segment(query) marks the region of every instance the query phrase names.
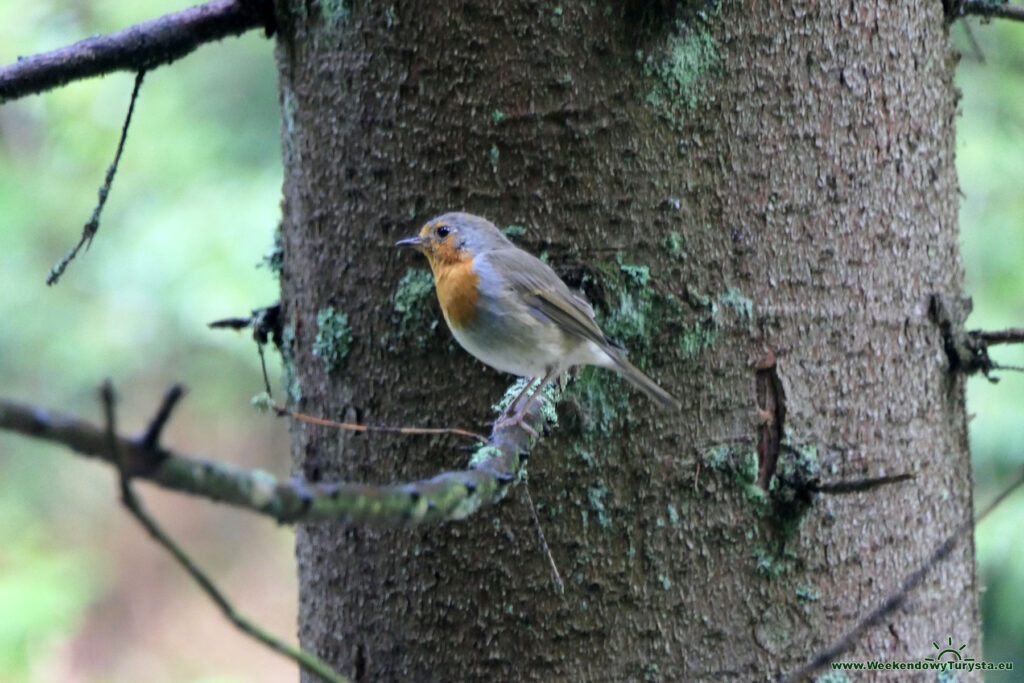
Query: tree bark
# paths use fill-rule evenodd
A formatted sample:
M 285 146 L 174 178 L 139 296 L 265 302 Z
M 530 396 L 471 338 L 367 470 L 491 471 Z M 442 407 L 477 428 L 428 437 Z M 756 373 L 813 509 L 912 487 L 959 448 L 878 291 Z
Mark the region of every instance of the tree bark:
M 348 421 L 482 428 L 511 378 L 486 368 L 453 344 L 432 294 L 413 287 L 426 263 L 390 246 L 436 214 L 460 209 L 487 216 L 538 254 L 593 301 L 605 330 L 631 350 L 630 358 L 685 403 L 681 414 L 665 414 L 610 372 L 587 370 L 569 386 L 558 425 L 531 457 L 532 495 L 566 589 L 559 595 L 520 494 L 463 522 L 393 532 L 322 523 L 299 528 L 300 641 L 357 680 L 673 680 L 763 678 L 794 670 L 883 600 L 973 508 L 963 381 L 949 370 L 939 329 L 928 315 L 931 296 L 962 297 L 954 160 L 955 66 L 940 3 L 765 3 L 692 8 L 675 3 L 547 3 L 525 0 L 420 3 L 296 2 L 279 3 L 278 42 L 285 160 L 282 297 L 290 342 L 288 386 L 299 410 Z M 896 615 L 863 638 L 850 659 L 921 660 L 949 637 L 981 658 L 973 545 L 968 539 Z M 452 439 L 352 435 L 298 423 L 292 435 L 296 471 L 307 478 L 396 482 L 463 465 L 467 456 Z M 813 482 L 840 483 L 907 473 L 916 476 L 843 494 L 813 493 Z M 331 318 L 351 333 L 351 342 L 326 348 Z

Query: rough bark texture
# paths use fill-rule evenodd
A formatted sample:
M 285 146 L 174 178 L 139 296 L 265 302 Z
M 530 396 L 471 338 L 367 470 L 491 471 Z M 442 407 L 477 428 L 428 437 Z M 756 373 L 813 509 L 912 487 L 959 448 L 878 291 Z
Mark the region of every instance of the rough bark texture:
M 488 3 L 281 3 L 278 20 L 285 158 L 282 294 L 292 343 L 293 395 L 302 411 L 373 423 L 480 427 L 509 380 L 477 363 L 452 343 L 431 294 L 418 298 L 405 273 L 426 264 L 390 246 L 434 215 L 457 208 L 485 215 L 514 233 L 592 299 L 608 332 L 631 348 L 631 358 L 685 403 L 680 415 L 665 415 L 610 373 L 587 371 L 570 389 L 560 425 L 534 453 L 532 494 L 567 589 L 558 595 L 520 495 L 461 523 L 386 532 L 323 524 L 300 529 L 301 642 L 358 680 L 670 680 L 768 677 L 795 668 L 883 599 L 972 508 L 962 381 L 949 376 L 938 329 L 927 316 L 930 295 L 961 296 L 954 147 L 954 63 L 939 3 L 757 3 L 697 11 L 670 3 L 551 3 L 507 0 Z M 967 540 L 888 626 L 869 632 L 851 659 L 915 660 L 934 655 L 933 641 L 963 643 L 981 656 L 972 543 Z M 452 440 L 350 435 L 299 424 L 293 436 L 297 471 L 310 478 L 394 482 L 462 465 L 465 457 Z M 799 483 L 813 476 L 831 482 L 910 472 L 915 479 L 846 495 L 807 495 Z M 353 341 L 330 374 L 317 335 L 331 308 L 347 315 Z M 757 486 L 774 474 L 774 494 Z

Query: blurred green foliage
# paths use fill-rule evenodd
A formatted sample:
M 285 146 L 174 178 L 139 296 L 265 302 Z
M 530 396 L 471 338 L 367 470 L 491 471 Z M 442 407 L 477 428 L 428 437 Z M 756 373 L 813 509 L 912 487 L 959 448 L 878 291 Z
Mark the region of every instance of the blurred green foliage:
M 278 97 L 272 43 L 254 31 L 244 37 L 204 46 L 184 60 L 146 74 L 121 163 L 94 243 L 71 264 L 56 287 L 45 286 L 45 275 L 76 241 L 96 202 L 98 188 L 115 151 L 135 76 L 123 73 L 79 83 L 0 106 L 0 384 L 4 396 L 97 419 L 96 386 L 109 376 L 124 398 L 118 419 L 123 430 L 141 430 L 165 388 L 182 381 L 190 391 L 170 425 L 167 440 L 178 448 L 191 440 L 194 449 L 288 474 L 287 452 L 246 456 L 231 433 L 283 432 L 285 425 L 252 415 L 247 402 L 263 385 L 255 349 L 246 336 L 206 329 L 206 323 L 272 303 L 279 297 L 273 272 L 255 267 L 270 248 L 279 218 L 281 175 Z M 126 627 L 91 613 L 132 577 L 131 557 L 112 556 L 105 534 L 121 519 L 110 473 L 44 445 L 0 433 L 0 681 L 63 680 L 60 671 L 76 662 L 74 636 L 89 619 L 127 650 L 144 648 Z M 0 6 L 0 63 L 69 44 L 93 34 L 107 33 L 193 5 L 192 0 L 152 1 L 5 0 Z M 183 650 L 181 660 L 147 670 L 147 680 L 195 679 L 204 656 Z M 89 671 L 74 671 L 77 680 L 107 680 L 133 676 L 97 665 Z M 211 604 L 204 605 L 206 620 L 222 620 Z M 215 569 L 227 570 L 235 560 L 218 557 Z M 209 664 L 202 675 L 228 675 Z
M 81 623 L 84 610 L 102 587 L 97 585 L 99 573 L 84 552 L 53 549 L 47 541 L 45 531 L 36 519 L 32 518 L 22 500 L 6 489 L 0 498 L 0 537 L 4 538 L 3 557 L 0 573 L 0 672 L 5 680 L 21 677 L 32 671 L 37 658 L 45 656 L 47 647 L 60 638 L 72 635 Z
M 98 414 L 93 390 L 105 376 L 113 379 L 125 397 L 120 423 L 140 428 L 168 383 L 181 380 L 193 389 L 177 420 L 179 440 L 194 431 L 196 444 L 225 443 L 268 427 L 246 414 L 247 399 L 261 390 L 257 361 L 251 345 L 231 334 L 209 332 L 204 325 L 215 318 L 241 314 L 277 299 L 276 284 L 269 270 L 253 268 L 269 249 L 278 218 L 281 178 L 278 99 L 271 43 L 255 33 L 206 46 L 183 61 L 147 74 L 122 163 L 95 243 L 72 264 L 57 287 L 46 288 L 45 275 L 78 238 L 114 150 L 134 77 L 126 73 L 86 81 L 0 107 L 0 378 L 3 394 L 78 414 Z M 99 543 L 116 499 L 109 478 L 98 479 L 95 470 L 45 446 L 0 433 L 0 680 L 52 680 L 54 650 L 80 628 L 88 610 L 112 590 L 121 558 L 110 558 Z M 970 22 L 987 63 L 980 63 L 961 23 L 953 27 L 954 40 L 965 55 L 957 76 L 963 95 L 957 154 L 963 193 L 961 223 L 964 264 L 975 310 L 969 325 L 985 328 L 1024 326 L 1024 80 L 1024 26 L 1002 21 L 985 26 Z M 94 33 L 107 33 L 193 4 L 145 1 L 8 0 L 0 5 L 0 62 L 66 45 Z M 1024 543 L 1021 536 L 1024 496 L 1018 493 L 977 530 L 977 551 L 984 587 L 985 659 L 1024 662 Z M 978 501 L 988 500 L 1024 458 L 1024 376 L 1001 372 L 999 385 L 972 378 L 968 393 Z M 1024 350 L 1002 347 L 993 354 L 1000 363 L 1024 366 Z M 175 680 L 174 666 L 149 680 Z M 279 459 L 268 466 L 285 473 L 288 462 Z M 185 651 L 193 666 L 203 655 Z M 126 649 L 131 642 L 111 627 Z
M 984 60 L 982 64 L 962 22 L 953 27 L 954 42 L 964 55 L 956 77 L 963 94 L 958 130 L 957 163 L 963 197 L 960 214 L 961 241 L 968 293 L 973 298 L 974 311 L 968 322 L 969 328 L 998 329 L 1024 326 L 1024 102 L 1024 25 L 1003 20 L 987 24 L 972 19 L 969 26 Z M 986 661 L 1015 661 L 1016 669 L 1024 666 L 1024 529 L 1024 492 L 1018 491 L 976 529 L 976 544 L 980 575 Z M 968 404 L 977 504 L 982 505 L 993 498 L 1024 461 L 1024 376 L 1019 372 L 998 372 L 999 384 L 992 384 L 979 376 L 968 383 Z M 994 347 L 992 359 L 1006 365 L 1024 366 L 1024 350 L 1019 346 Z

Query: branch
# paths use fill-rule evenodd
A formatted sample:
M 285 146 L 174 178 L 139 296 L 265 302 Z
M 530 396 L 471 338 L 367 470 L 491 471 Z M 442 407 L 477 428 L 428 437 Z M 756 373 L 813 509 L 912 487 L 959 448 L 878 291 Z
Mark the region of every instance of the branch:
M 991 383 L 999 380 L 991 376 L 991 371 L 1000 369 L 988 355 L 988 344 L 975 333 L 970 333 L 963 327 L 971 308 L 971 300 L 944 297 L 934 293 L 929 299 L 928 312 L 942 335 L 942 346 L 949 361 L 949 372 L 970 375 L 980 372 Z
M 1007 344 L 1019 344 L 1024 343 L 1024 328 L 1012 328 L 1007 330 L 993 331 L 974 330 L 968 333 L 988 345 Z
M 226 328 L 240 331 L 251 326 L 253 330 L 253 337 L 256 344 L 260 361 L 265 390 L 268 397 L 272 394 L 270 381 L 267 372 L 263 347 L 271 340 L 280 352 L 282 350 L 282 333 L 281 308 L 280 301 L 270 306 L 252 310 L 252 316 L 224 319 L 208 323 L 208 327 L 212 329 L 219 329 Z
M 1024 21 L 1024 6 L 1002 2 L 993 2 L 989 0 L 966 0 L 959 8 L 961 16 L 974 15 L 979 15 L 989 19 L 994 18 L 1006 19 L 1016 21 Z
M 0 103 L 59 87 L 73 81 L 119 71 L 145 71 L 178 60 L 205 43 L 240 34 L 257 27 L 265 27 L 268 36 L 272 34 L 274 23 L 274 8 L 272 0 L 216 0 L 134 26 L 115 34 L 93 37 L 51 52 L 23 58 L 0 69 Z
M 83 227 L 82 234 L 79 241 L 51 271 L 46 280 L 47 285 L 55 285 L 68 265 L 77 255 L 83 246 L 88 248 L 98 230 L 100 217 L 106 202 L 123 153 L 128 131 L 141 85 L 146 72 L 142 70 L 137 73 L 128 108 L 114 159 L 112 163 L 108 168 L 105 179 L 98 192 L 98 202 L 90 218 Z
M 350 483 L 312 483 L 299 480 L 281 481 L 270 474 L 185 455 L 161 448 L 152 437 L 153 429 L 137 439 L 117 435 L 116 446 L 119 462 L 112 457 L 110 443 L 104 429 L 72 416 L 49 413 L 42 409 L 0 398 L 0 429 L 59 443 L 83 455 L 124 467 L 129 476 L 145 479 L 161 487 L 264 514 L 282 523 L 336 520 L 390 526 L 463 519 L 484 506 L 498 503 L 522 474 L 532 440 L 525 431 L 512 425 L 493 430 L 486 444 L 476 450 L 466 470 L 444 472 L 432 478 L 413 482 L 385 485 Z M 549 388 L 527 413 L 524 421 L 537 430 L 554 418 L 555 389 Z
M 318 657 L 299 648 L 295 648 L 264 630 L 257 624 L 241 614 L 206 574 L 199 568 L 188 554 L 159 525 L 147 511 L 132 489 L 130 477 L 118 447 L 116 428 L 115 395 L 111 383 L 105 382 L 101 389 L 101 398 L 104 410 L 107 438 L 110 456 L 117 464 L 122 502 L 126 508 L 140 523 L 154 540 L 171 554 L 222 612 L 240 631 L 293 661 L 308 672 L 313 673 L 329 683 L 348 683 L 348 679 L 335 672 L 329 665 Z M 162 405 L 146 433 L 144 439 L 151 439 L 155 443 L 167 418 L 182 394 L 181 386 L 175 386 L 166 395 Z

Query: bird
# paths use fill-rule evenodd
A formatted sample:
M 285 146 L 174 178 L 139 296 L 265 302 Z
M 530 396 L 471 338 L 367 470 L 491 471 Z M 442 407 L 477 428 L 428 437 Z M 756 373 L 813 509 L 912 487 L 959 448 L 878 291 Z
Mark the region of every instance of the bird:
M 612 369 L 666 410 L 678 410 L 681 403 L 626 359 L 624 348 L 604 334 L 595 318 L 594 309 L 583 297 L 573 292 L 545 262 L 513 244 L 490 220 L 465 212 L 449 212 L 427 221 L 415 236 L 398 241 L 395 246 L 413 248 L 428 257 L 442 314 L 454 338 L 469 353 L 494 369 L 529 379 L 521 392 L 509 405 L 495 426 L 516 424 L 537 435 L 523 420 L 527 410 L 547 384 L 573 366 L 590 365 Z M 527 391 L 539 381 L 537 388 L 527 396 Z

